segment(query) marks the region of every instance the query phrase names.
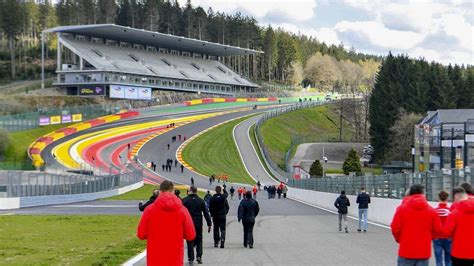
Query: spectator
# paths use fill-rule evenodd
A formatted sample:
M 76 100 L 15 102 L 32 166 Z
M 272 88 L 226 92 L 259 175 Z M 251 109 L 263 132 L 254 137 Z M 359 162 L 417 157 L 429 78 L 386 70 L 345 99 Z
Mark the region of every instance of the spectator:
M 209 190 L 208 190 L 205 196 L 204 195 L 204 200 L 208 209 L 209 209 L 209 204 L 212 197 L 212 196 Z
M 238 199 L 241 200 L 242 198 L 243 188 L 241 187 L 240 186 L 237 192 L 238 192 Z
M 449 235 L 445 234 L 435 234 L 433 241 L 433 247 L 435 255 L 436 263 L 437 266 L 451 266 L 451 259 L 450 255 L 451 251 L 451 240 L 449 239 Z M 439 201 L 438 208 L 437 206 L 436 211 L 441 220 L 441 224 L 444 225 L 447 217 L 450 213 L 450 209 L 447 202 L 450 195 L 445 191 L 440 191 L 438 195 Z M 443 261 L 443 256 L 444 258 L 444 264 Z
M 209 204 L 209 210 L 213 220 L 214 228 L 214 246 L 217 247 L 220 241 L 220 248 L 224 248 L 225 239 L 226 231 L 226 216 L 229 211 L 229 205 L 227 200 L 228 194 L 226 190 L 224 190 L 224 194 L 221 193 L 223 189 L 219 186 L 216 186 L 215 190 L 216 192 L 212 197 Z
M 346 195 L 345 191 L 343 190 L 342 190 L 340 195 L 336 200 L 334 204 L 334 205 L 338 210 L 338 212 L 339 232 L 342 232 L 342 220 L 344 220 L 344 228 L 346 233 L 348 233 L 348 225 L 347 221 L 348 207 L 350 206 L 350 202 Z
M 242 221 L 244 234 L 244 244 L 243 242 L 244 247 L 248 247 L 252 249 L 254 243 L 253 234 L 253 230 L 255 223 L 255 219 L 259 212 L 259 206 L 257 201 L 252 198 L 252 192 L 247 191 L 244 199 L 240 203 L 238 210 L 238 222 Z
M 139 209 L 142 213 L 145 210 L 147 206 L 151 205 L 156 199 L 159 195 L 159 189 L 154 189 L 152 195 L 148 201 L 146 203 L 140 202 L 138 208 L 139 206 Z
M 192 241 L 187 241 L 188 258 L 189 264 L 193 263 L 194 259 L 194 246 L 196 249 L 196 260 L 198 264 L 202 264 L 203 245 L 202 240 L 203 214 L 208 226 L 208 232 L 210 232 L 212 224 L 207 207 L 204 200 L 200 198 L 197 194 L 197 187 L 191 186 L 189 195 L 183 199 L 183 204 L 188 210 L 192 218 L 194 226 L 196 233 L 196 238 Z
M 401 204 L 396 211 L 391 224 L 391 228 L 394 238 L 399 245 L 398 258 L 398 265 L 428 265 L 431 254 L 431 242 L 435 234 L 443 232 L 441 221 L 436 212 L 428 203 L 424 194 L 424 186 L 417 184 L 410 187 L 409 196 L 405 197 Z
M 194 186 L 194 178 L 192 177 L 190 178 L 191 182 L 191 185 Z
M 474 199 L 470 198 L 463 187 L 454 188 L 454 197 L 457 205 L 456 209 L 451 212 L 446 221 L 445 230 L 448 236 L 452 237 L 452 244 L 451 255 L 452 265 L 455 266 L 474 265 L 474 249 L 472 245 L 472 242 L 474 238 L 474 232 L 473 228 L 474 224 Z
M 184 165 L 181 164 L 180 166 L 181 170 L 181 173 L 185 172 L 184 171 Z
M 254 186 L 252 189 L 254 199 L 258 198 L 257 197 L 257 190 L 258 192 L 257 186 Z
M 288 197 L 287 196 L 288 189 L 286 185 L 283 185 L 282 189 L 283 197 L 284 198 Z
M 356 203 L 358 204 L 359 214 L 359 226 L 357 231 L 360 232 L 362 231 L 366 232 L 368 228 L 368 209 L 370 202 L 371 204 L 370 197 L 365 191 L 365 188 L 361 188 L 361 192 L 357 197 Z
M 466 193 L 468 198 L 470 199 L 474 199 L 473 189 L 471 185 L 472 184 L 467 183 L 463 183 L 459 186 L 462 187 L 465 191 Z M 454 201 L 454 202 L 451 207 L 451 212 L 455 210 L 457 206 L 459 201 Z
M 196 235 L 192 219 L 189 213 L 178 198 L 172 194 L 175 186 L 169 181 L 163 181 L 160 186 L 161 193 L 154 203 L 146 208 L 140 220 L 137 231 L 138 238 L 142 240 L 147 240 L 147 265 L 183 265 L 184 250 L 183 239 L 188 240 L 193 240 Z
M 230 193 L 231 200 L 233 200 L 234 192 L 235 194 L 235 189 L 233 187 L 232 185 L 229 191 Z
M 176 196 L 177 197 L 180 199 L 180 192 L 181 194 L 180 190 L 176 189 L 174 192 L 174 193 Z

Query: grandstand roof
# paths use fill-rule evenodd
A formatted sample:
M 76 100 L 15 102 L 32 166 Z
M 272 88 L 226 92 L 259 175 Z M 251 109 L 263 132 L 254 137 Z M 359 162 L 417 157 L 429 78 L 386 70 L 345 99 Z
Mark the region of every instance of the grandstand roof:
M 188 51 L 205 54 L 219 56 L 242 55 L 264 53 L 260 51 L 232 46 L 215 43 L 194 39 L 162 33 L 128 27 L 112 24 L 94 24 L 90 25 L 61 26 L 45 30 L 46 33 L 61 32 L 66 33 L 83 35 L 127 42 L 160 47 L 172 49 Z

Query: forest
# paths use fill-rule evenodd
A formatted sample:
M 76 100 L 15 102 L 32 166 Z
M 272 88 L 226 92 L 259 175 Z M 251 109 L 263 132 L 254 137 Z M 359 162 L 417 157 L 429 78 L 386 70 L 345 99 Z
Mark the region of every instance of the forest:
M 401 160 L 410 161 L 410 146 L 413 142 L 414 126 L 428 111 L 435 111 L 439 109 L 459 109 L 474 108 L 474 68 L 470 66 L 449 65 L 445 66 L 435 62 L 430 63 L 423 59 L 412 59 L 404 55 L 394 56 L 390 53 L 384 60 L 377 75 L 376 80 L 369 102 L 369 127 L 370 140 L 375 150 L 374 158 L 377 163 L 388 163 L 392 160 Z
M 245 57 L 231 62 L 230 66 L 238 72 L 261 84 L 281 83 L 294 86 L 302 84 L 315 86 L 324 89 L 332 89 L 335 84 L 342 84 L 347 81 L 347 74 L 370 82 L 377 70 L 381 57 L 359 53 L 354 49 L 345 49 L 342 43 L 338 45 L 330 45 L 319 41 L 314 37 L 288 32 L 282 29 L 269 26 L 260 26 L 254 18 L 239 13 L 227 14 L 192 5 L 191 0 L 183 7 L 177 1 L 157 0 L 60 0 L 54 6 L 47 0 L 41 4 L 12 0 L 0 0 L 0 75 L 0 81 L 38 78 L 39 70 L 40 46 L 41 32 L 45 29 L 61 25 L 71 25 L 105 23 L 111 23 L 208 41 L 264 51 L 263 55 L 253 58 Z M 47 71 L 53 73 L 55 68 L 54 63 L 56 44 L 54 36 L 48 36 Z M 251 71 L 244 65 L 253 65 Z

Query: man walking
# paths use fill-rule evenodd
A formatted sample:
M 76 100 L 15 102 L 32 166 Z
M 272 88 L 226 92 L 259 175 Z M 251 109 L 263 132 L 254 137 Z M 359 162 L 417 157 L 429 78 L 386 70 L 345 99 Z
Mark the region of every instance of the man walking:
M 229 205 L 227 200 L 228 194 L 226 190 L 224 190 L 222 195 L 222 189 L 220 186 L 216 186 L 215 190 L 216 192 L 212 197 L 209 204 L 209 210 L 213 220 L 214 228 L 214 247 L 218 247 L 220 241 L 220 248 L 224 248 L 225 239 L 226 231 L 226 216 L 229 210 Z
M 474 222 L 474 198 L 470 198 L 463 186 L 453 190 L 455 201 L 457 206 L 447 218 L 445 226 L 445 230 L 448 236 L 452 238 L 452 244 L 451 255 L 452 265 L 455 266 L 474 265 L 474 250 L 472 246 L 472 242 L 474 238 L 474 232 L 473 228 Z
M 342 190 L 340 195 L 336 200 L 334 204 L 338 211 L 339 233 L 340 232 L 342 232 L 342 220 L 344 220 L 344 228 L 346 233 L 348 233 L 348 226 L 347 219 L 348 207 L 350 206 L 350 202 L 346 195 L 346 194 L 344 190 Z
M 451 255 L 450 257 L 451 249 L 451 239 L 449 239 L 449 235 L 445 234 L 435 234 L 433 241 L 433 247 L 435 255 L 436 263 L 437 266 L 451 266 Z M 438 195 L 439 201 L 438 208 L 437 206 L 436 211 L 441 220 L 441 224 L 444 225 L 446 220 L 450 213 L 450 209 L 447 202 L 450 195 L 445 191 L 440 191 Z
M 152 195 L 148 201 L 145 203 L 141 202 L 140 201 L 138 206 L 140 211 L 143 212 L 146 208 L 148 206 L 152 204 L 156 200 L 159 195 L 159 189 L 154 189 Z
M 361 192 L 360 193 L 357 197 L 356 203 L 358 204 L 359 216 L 359 226 L 357 232 L 361 232 L 362 229 L 365 232 L 367 232 L 368 226 L 368 208 L 370 203 L 371 203 L 370 199 L 370 195 L 369 195 L 365 192 L 365 188 L 361 188 Z
M 182 174 L 184 171 L 184 165 L 182 164 L 180 165 L 181 171 Z
M 205 196 L 204 195 L 204 200 L 208 209 L 209 209 L 209 204 L 212 197 L 212 196 L 209 190 L 208 190 Z
M 192 219 L 187 209 L 182 205 L 181 200 L 176 197 L 173 193 L 174 187 L 173 183 L 169 181 L 163 181 L 160 185 L 160 194 L 153 204 L 149 205 L 145 210 L 140 220 L 137 231 L 138 238 L 142 240 L 147 240 L 147 265 L 172 265 L 174 266 L 183 265 L 184 250 L 183 239 L 188 240 L 193 240 L 196 235 Z
M 254 186 L 252 189 L 254 199 L 258 198 L 257 197 L 257 189 L 258 191 L 257 186 Z
M 409 265 L 424 266 L 429 264 L 429 259 L 431 256 L 431 242 L 435 233 L 443 233 L 443 229 L 437 213 L 428 203 L 424 194 L 424 186 L 418 184 L 410 186 L 409 196 L 405 197 L 402 204 L 397 208 L 391 224 L 392 233 L 396 242 L 399 243 L 398 260 L 398 265 L 401 266 Z
M 230 193 L 231 200 L 233 200 L 233 195 L 234 197 L 235 190 L 233 186 L 232 185 L 229 191 Z
M 248 247 L 252 249 L 254 243 L 253 234 L 253 230 L 255 223 L 255 219 L 259 212 L 259 206 L 257 201 L 252 198 L 252 192 L 247 191 L 244 198 L 240 203 L 238 210 L 238 222 L 242 221 L 243 226 L 244 238 L 244 242 L 243 244 L 245 248 Z
M 195 186 L 191 186 L 189 191 L 189 195 L 183 199 L 183 204 L 188 210 L 192 218 L 194 225 L 196 233 L 196 238 L 192 241 L 187 241 L 188 258 L 188 262 L 191 264 L 194 260 L 194 248 L 196 248 L 196 260 L 198 264 L 202 264 L 203 245 L 202 236 L 203 218 L 203 214 L 208 226 L 208 232 L 210 232 L 212 224 L 210 216 L 204 200 L 200 198 L 197 194 L 197 189 Z
M 191 185 L 194 186 L 194 178 L 192 176 L 190 180 L 191 180 Z

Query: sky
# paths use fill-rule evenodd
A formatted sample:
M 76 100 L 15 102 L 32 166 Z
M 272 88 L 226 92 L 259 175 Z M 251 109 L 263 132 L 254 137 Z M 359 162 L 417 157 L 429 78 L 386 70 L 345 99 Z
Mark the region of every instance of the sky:
M 359 52 L 381 55 L 387 55 L 390 50 L 395 54 L 403 53 L 415 58 L 422 57 L 429 61 L 436 61 L 445 64 L 467 64 L 474 65 L 474 50 L 473 46 L 474 32 L 474 0 L 353 0 L 192 0 L 193 6 L 202 6 L 206 11 L 210 6 L 215 11 L 223 11 L 227 13 L 233 13 L 238 12 L 255 17 L 262 26 L 280 27 L 295 33 L 310 35 L 325 43 L 338 45 L 342 42 L 347 49 L 353 47 Z M 187 0 L 178 0 L 182 7 Z

